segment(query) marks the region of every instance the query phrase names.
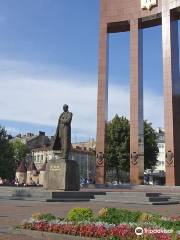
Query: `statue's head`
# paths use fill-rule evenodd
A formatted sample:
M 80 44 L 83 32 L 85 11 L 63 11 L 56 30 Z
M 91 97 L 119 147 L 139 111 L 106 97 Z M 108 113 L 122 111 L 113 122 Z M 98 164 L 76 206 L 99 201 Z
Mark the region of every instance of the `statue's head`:
M 63 107 L 64 112 L 67 112 L 68 110 L 68 105 L 66 104 L 64 104 Z

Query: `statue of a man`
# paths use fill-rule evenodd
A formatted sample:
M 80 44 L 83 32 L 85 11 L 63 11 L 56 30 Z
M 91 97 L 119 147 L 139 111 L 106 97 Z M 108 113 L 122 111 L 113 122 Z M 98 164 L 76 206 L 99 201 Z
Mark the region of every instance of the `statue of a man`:
M 68 159 L 69 154 L 71 150 L 71 129 L 72 113 L 68 111 L 68 105 L 65 104 L 63 107 L 64 112 L 62 113 L 61 114 L 58 121 L 58 124 L 54 140 L 53 147 L 52 145 L 53 150 L 61 150 L 62 154 L 62 158 L 66 160 Z

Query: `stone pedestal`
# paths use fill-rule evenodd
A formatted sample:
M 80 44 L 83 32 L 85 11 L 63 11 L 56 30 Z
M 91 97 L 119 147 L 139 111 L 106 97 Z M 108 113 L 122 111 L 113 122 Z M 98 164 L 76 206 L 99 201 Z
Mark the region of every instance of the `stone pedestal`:
M 74 191 L 78 191 L 80 188 L 80 181 L 79 168 L 78 163 L 72 160 L 57 159 L 57 160 L 47 163 L 46 170 L 45 181 L 44 188 L 48 190 L 55 190 Z

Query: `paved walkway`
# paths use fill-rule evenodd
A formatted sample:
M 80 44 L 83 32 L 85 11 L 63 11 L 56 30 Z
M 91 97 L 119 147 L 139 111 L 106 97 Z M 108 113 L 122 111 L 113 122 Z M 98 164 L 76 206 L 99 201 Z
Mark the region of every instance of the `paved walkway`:
M 101 208 L 104 207 L 108 207 L 125 208 L 131 210 L 136 210 L 153 212 L 157 212 L 165 216 L 180 216 L 180 205 L 157 206 L 149 205 L 124 204 L 118 203 L 112 203 L 90 202 L 77 202 L 75 203 L 71 202 L 57 203 L 34 201 L 30 201 L 10 200 L 0 199 L 0 240 L 8 240 L 6 239 L 13 240 L 35 240 L 31 237 L 25 236 L 12 235 L 10 232 L 10 229 L 21 223 L 24 220 L 29 218 L 33 213 L 38 212 L 46 213 L 50 212 L 56 215 L 65 217 L 69 209 L 76 207 L 91 207 L 95 213 Z
M 157 212 L 165 216 L 180 216 L 180 205 L 164 205 L 160 206 L 154 205 L 146 205 L 128 204 L 118 203 L 86 202 L 53 202 L 55 203 L 49 202 L 35 201 L 9 200 L 9 196 L 10 197 L 14 188 L 10 187 L 0 187 L 0 240 L 35 240 L 35 238 L 27 236 L 19 235 L 15 235 L 11 233 L 11 229 L 15 227 L 16 225 L 21 224 L 23 220 L 28 219 L 33 213 L 37 212 L 46 213 L 50 212 L 56 215 L 56 216 L 60 216 L 65 217 L 70 209 L 74 207 L 91 207 L 95 213 L 103 207 L 110 207 L 123 208 L 131 210 L 136 210 L 152 212 Z M 179 192 L 180 188 L 173 189 L 173 188 L 169 189 L 163 188 L 161 192 Z M 127 189 L 108 189 L 108 191 L 127 191 Z M 128 191 L 144 191 L 144 189 L 133 189 Z M 148 187 L 146 191 L 154 191 L 154 188 Z M 107 189 L 96 189 L 96 191 L 107 191 Z M 81 191 L 90 191 L 90 189 L 84 189 Z M 39 187 L 38 191 L 43 191 L 43 189 Z M 94 189 L 91 190 L 94 191 Z

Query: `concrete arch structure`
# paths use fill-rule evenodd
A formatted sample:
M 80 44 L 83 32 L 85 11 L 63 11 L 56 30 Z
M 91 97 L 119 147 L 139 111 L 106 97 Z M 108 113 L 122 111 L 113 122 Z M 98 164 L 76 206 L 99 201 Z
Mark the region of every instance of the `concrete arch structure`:
M 180 175 L 178 176 L 180 169 L 180 138 L 180 90 L 179 67 L 178 25 L 177 21 L 180 17 L 180 0 L 101 0 L 100 36 L 99 49 L 99 62 L 98 85 L 97 120 L 97 142 L 96 149 L 97 153 L 96 166 L 96 184 L 103 184 L 105 180 L 104 174 L 105 150 L 105 131 L 107 118 L 108 104 L 108 34 L 111 33 L 130 31 L 130 70 L 131 74 L 130 85 L 130 182 L 133 184 L 143 184 L 144 166 L 144 144 L 143 121 L 143 65 L 142 42 L 143 44 L 142 32 L 143 28 L 151 27 L 162 24 L 163 69 L 164 107 L 165 138 L 166 148 L 166 185 L 173 186 L 180 185 Z

